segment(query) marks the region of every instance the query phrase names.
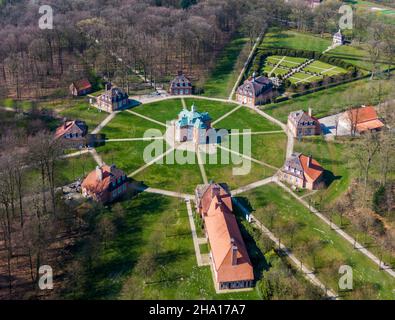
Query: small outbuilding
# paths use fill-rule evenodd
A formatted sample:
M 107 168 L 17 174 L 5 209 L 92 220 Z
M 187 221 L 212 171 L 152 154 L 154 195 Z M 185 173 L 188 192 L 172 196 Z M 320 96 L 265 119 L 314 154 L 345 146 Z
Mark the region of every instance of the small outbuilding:
M 69 91 L 71 95 L 76 96 L 82 96 L 88 94 L 92 92 L 92 86 L 88 79 L 81 79 L 77 81 L 74 81 L 69 87 Z

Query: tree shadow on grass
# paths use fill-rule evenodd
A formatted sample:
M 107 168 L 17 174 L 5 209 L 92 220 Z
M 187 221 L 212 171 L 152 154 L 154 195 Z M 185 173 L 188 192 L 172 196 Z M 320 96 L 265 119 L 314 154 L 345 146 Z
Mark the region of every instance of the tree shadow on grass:
M 331 171 L 325 170 L 324 169 L 323 178 L 325 182 L 325 186 L 328 187 L 334 182 L 334 181 L 339 180 L 343 177 L 342 176 L 338 176 L 334 175 Z
M 254 278 L 256 282 L 261 278 L 263 270 L 268 270 L 269 268 L 268 262 L 266 260 L 264 255 L 261 250 L 258 246 L 252 234 L 252 228 L 249 228 L 250 225 L 248 223 L 245 219 L 246 212 L 241 210 L 236 204 L 234 207 L 234 212 L 237 218 L 238 224 L 248 252 L 248 254 L 252 263 L 254 271 Z M 246 211 L 250 212 L 254 211 L 248 199 L 244 197 L 234 197 L 235 201 L 245 208 Z

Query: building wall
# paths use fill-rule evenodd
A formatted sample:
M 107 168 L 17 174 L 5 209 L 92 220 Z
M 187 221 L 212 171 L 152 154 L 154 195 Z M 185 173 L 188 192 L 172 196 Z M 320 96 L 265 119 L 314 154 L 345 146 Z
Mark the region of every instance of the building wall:
M 280 179 L 286 182 L 299 188 L 305 188 L 305 180 L 301 178 L 296 177 L 296 176 L 281 171 L 280 175 Z
M 253 280 L 249 279 L 244 280 L 231 282 L 217 282 L 217 286 L 218 290 L 240 289 L 245 288 L 249 288 L 253 286 Z

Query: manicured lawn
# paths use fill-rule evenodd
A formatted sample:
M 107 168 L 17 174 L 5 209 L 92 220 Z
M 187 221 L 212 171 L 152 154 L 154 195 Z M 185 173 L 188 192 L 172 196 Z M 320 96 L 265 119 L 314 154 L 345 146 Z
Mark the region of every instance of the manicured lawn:
M 95 258 L 89 271 L 82 275 L 84 281 L 71 288 L 65 293 L 65 297 L 85 299 L 258 299 L 256 291 L 219 295 L 215 294 L 211 273 L 209 267 L 197 268 L 194 250 L 185 203 L 183 200 L 146 193 L 142 193 L 132 199 L 120 202 L 125 213 L 124 222 L 117 230 L 115 236 L 105 244 L 101 243 L 95 248 Z M 151 254 L 155 256 L 154 269 L 149 276 L 141 276 L 136 269 L 136 265 L 142 254 Z M 111 219 L 116 219 L 115 213 L 107 209 L 96 219 L 105 216 Z M 167 220 L 172 217 L 165 227 L 162 221 Z M 79 257 L 83 260 L 84 253 L 79 251 Z M 160 238 L 159 242 L 153 239 Z
M 93 158 L 90 154 L 82 154 L 81 156 L 64 159 L 60 159 L 56 161 L 56 166 L 55 185 L 58 187 L 66 185 L 79 179 L 83 179 L 86 175 L 96 167 L 96 163 Z M 30 168 L 25 171 L 24 184 L 28 187 L 34 187 L 41 182 L 41 177 L 40 172 L 38 168 Z
M 227 103 L 223 102 L 206 100 L 202 99 L 185 99 L 186 104 L 189 111 L 193 103 L 194 104 L 199 112 L 208 112 L 210 116 L 213 120 L 211 121 L 214 121 L 232 110 L 237 107 L 237 104 L 231 103 Z
M 383 271 L 379 271 L 377 266 L 342 238 L 319 218 L 312 214 L 289 194 L 273 183 L 253 190 L 243 194 L 249 201 L 256 217 L 274 232 L 287 246 L 291 247 L 295 254 L 306 264 L 312 268 L 315 267 L 317 276 L 328 286 L 337 291 L 339 278 L 338 270 L 341 265 L 349 265 L 353 268 L 354 287 L 353 291 L 341 294 L 344 299 L 362 298 L 369 299 L 394 299 L 393 290 L 395 283 L 394 279 Z M 268 204 L 274 204 L 275 208 L 269 210 L 274 210 L 275 217 L 272 226 L 270 217 L 267 213 Z M 290 223 L 296 224 L 295 232 L 284 231 Z M 313 242 L 317 244 L 316 249 L 309 249 Z
M 190 163 L 181 164 L 179 163 L 169 163 L 164 157 L 163 164 L 154 163 L 132 178 L 142 182 L 150 187 L 158 188 L 173 191 L 187 193 L 193 193 L 197 184 L 203 183 L 195 153 L 176 151 L 179 157 L 185 156 L 185 159 L 190 156 Z M 176 153 L 173 152 L 174 156 L 177 157 Z
M 222 155 L 221 150 L 217 155 L 218 161 L 214 164 L 209 164 L 209 157 L 204 165 L 208 180 L 212 180 L 219 183 L 224 182 L 228 184 L 231 189 L 234 189 L 271 176 L 275 173 L 275 170 L 265 166 L 252 162 L 237 155 L 231 154 L 228 156 Z M 240 169 L 245 168 L 246 172 L 238 176 L 233 170 L 238 168 Z
M 279 168 L 283 165 L 285 158 L 285 154 L 287 142 L 287 136 L 283 133 L 273 133 L 275 134 L 253 135 L 251 136 L 252 148 L 252 157 L 258 160 L 262 161 L 278 168 Z
M 61 108 L 59 112 L 60 115 L 69 119 L 77 119 L 84 120 L 87 124 L 89 128 L 89 132 L 91 131 L 105 119 L 109 114 L 105 112 L 102 112 L 94 107 L 90 107 L 88 102 L 80 102 L 70 107 Z M 54 109 L 57 110 L 57 108 Z
M 247 38 L 238 36 L 226 46 L 220 56 L 214 69 L 203 86 L 205 96 L 225 98 L 229 95 L 243 66 L 238 63 L 238 58 L 243 49 L 248 52 L 250 46 Z
M 143 137 L 145 132 L 150 129 L 155 129 L 160 130 L 164 135 L 166 128 L 156 123 L 152 122 L 130 113 L 126 111 L 117 114 L 113 120 L 102 129 L 100 133 L 105 134 L 107 139 L 118 138 L 134 138 Z
M 131 109 L 133 111 L 161 122 L 166 123 L 166 121 L 170 121 L 176 119 L 179 113 L 183 108 L 181 99 L 170 99 L 161 101 L 144 104 L 138 106 Z
M 114 163 L 127 174 L 129 174 L 136 170 L 145 164 L 143 156 L 144 152 L 144 148 L 152 142 L 146 141 L 136 141 L 128 142 L 108 142 L 103 146 L 97 147 L 96 149 L 99 154 L 102 158 L 105 163 L 110 164 Z
M 246 107 L 242 107 L 227 117 L 216 124 L 215 127 L 218 129 L 237 129 L 241 131 L 244 129 L 251 129 L 252 132 L 269 131 L 274 131 L 281 130 L 281 128 L 262 117 L 258 115 L 252 110 Z
M 329 205 L 347 190 L 352 178 L 356 173 L 353 169 L 353 163 L 347 154 L 347 149 L 350 148 L 350 143 L 346 142 L 341 143 L 337 142 L 329 142 L 320 137 L 310 137 L 304 139 L 301 141 L 296 140 L 295 143 L 294 150 L 308 155 L 310 154 L 328 171 L 326 175 L 330 182 L 328 188 L 319 191 L 312 196 L 313 201 L 318 201 L 322 198 L 325 202 L 325 205 Z
M 266 112 L 276 118 L 285 123 L 290 112 L 302 109 L 307 110 L 308 105 L 312 107 L 314 115 L 319 118 L 339 112 L 344 110 L 350 106 L 371 105 L 376 105 L 378 102 L 378 89 L 381 84 L 381 101 L 388 99 L 394 98 L 395 94 L 393 90 L 394 81 L 383 81 L 363 79 L 358 81 L 341 85 L 328 89 L 309 94 L 279 103 L 267 105 L 261 108 Z
M 260 47 L 261 48 L 289 48 L 301 50 L 306 50 L 322 52 L 326 49 L 331 45 L 332 39 L 318 37 L 311 34 L 307 33 L 298 32 L 294 30 L 281 30 L 277 28 L 273 28 L 271 31 L 266 34 Z
M 318 73 L 326 76 L 330 76 L 347 72 L 345 69 L 335 66 L 319 61 L 316 60 L 306 67 L 305 66 L 304 71 L 308 71 Z

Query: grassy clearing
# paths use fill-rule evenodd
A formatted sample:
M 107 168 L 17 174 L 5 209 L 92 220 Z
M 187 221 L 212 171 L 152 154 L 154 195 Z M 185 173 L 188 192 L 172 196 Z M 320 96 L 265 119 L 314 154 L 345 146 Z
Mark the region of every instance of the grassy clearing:
M 265 178 L 274 175 L 275 170 L 247 160 L 238 155 L 230 154 L 227 157 L 222 155 L 221 150 L 217 154 L 218 163 L 210 164 L 208 157 L 205 165 L 205 169 L 208 180 L 212 180 L 216 182 L 226 182 L 232 190 L 237 188 Z M 233 170 L 237 168 L 245 168 L 246 170 L 245 174 L 237 175 Z
M 151 187 L 186 193 L 193 193 L 197 184 L 203 183 L 196 156 L 194 153 L 177 151 L 172 153 L 175 159 L 180 158 L 190 159 L 189 163 L 182 164 L 178 163 L 168 163 L 166 159 L 163 159 L 163 164 L 155 163 L 136 175 L 134 179 L 141 181 L 148 186 Z
M 160 131 L 163 135 L 166 128 L 160 125 L 137 116 L 129 113 L 126 111 L 117 114 L 114 119 L 101 130 L 101 134 L 105 134 L 106 138 L 110 139 L 115 138 L 134 138 L 143 137 L 145 132 L 150 129 L 156 129 Z
M 262 117 L 257 115 L 254 111 L 246 107 L 242 107 L 227 117 L 216 124 L 215 127 L 218 129 L 239 129 L 237 130 L 249 129 L 253 132 L 268 131 L 272 131 L 281 130 L 281 128 Z
M 394 98 L 393 85 L 394 81 L 385 81 L 364 79 L 354 82 L 345 84 L 299 97 L 279 103 L 267 105 L 261 108 L 266 112 L 281 121 L 285 123 L 290 112 L 302 109 L 307 110 L 308 107 L 312 107 L 315 116 L 320 118 L 326 116 L 342 111 L 351 106 L 370 105 L 376 105 L 378 102 L 378 90 L 380 87 L 381 93 L 381 101 L 388 99 Z
M 102 158 L 105 163 L 110 164 L 115 163 L 118 168 L 122 169 L 127 174 L 129 174 L 136 170 L 145 164 L 143 157 L 144 148 L 152 142 L 142 141 L 134 141 L 132 142 L 108 142 L 103 146 L 97 147 L 96 149 L 99 154 Z
M 274 134 L 256 135 L 252 135 L 251 138 L 252 145 L 251 156 L 256 159 L 264 162 L 279 168 L 283 165 L 285 158 L 285 153 L 287 142 L 287 136 L 283 133 L 276 133 Z
M 133 108 L 132 111 L 136 112 L 143 115 L 164 123 L 167 121 L 170 121 L 176 119 L 179 113 L 183 108 L 181 99 L 171 99 L 145 104 L 143 104 Z
M 199 99 L 185 99 L 186 104 L 189 110 L 193 103 L 194 104 L 199 112 L 208 112 L 210 116 L 213 120 L 214 121 L 232 110 L 237 107 L 237 105 L 233 103 L 229 103 Z
M 339 277 L 338 270 L 341 265 L 349 265 L 353 268 L 354 284 L 354 290 L 349 292 L 342 292 L 341 296 L 346 299 L 394 299 L 393 290 L 395 283 L 394 279 L 386 273 L 378 270 L 377 266 L 366 257 L 355 249 L 317 217 L 311 213 L 291 196 L 276 185 L 270 184 L 243 194 L 249 201 L 258 219 L 271 229 L 286 245 L 290 247 L 303 262 L 316 270 L 316 274 L 322 281 L 333 289 L 338 290 L 338 283 Z M 266 210 L 275 210 L 273 224 Z M 296 226 L 294 232 L 285 231 L 291 222 Z M 267 209 L 270 204 L 274 204 L 275 209 Z
M 351 181 L 353 174 L 355 175 L 353 168 L 353 164 L 349 158 L 346 151 L 350 146 L 350 144 L 346 142 L 341 143 L 337 142 L 330 142 L 326 141 L 321 137 L 309 137 L 295 142 L 294 151 L 306 154 L 311 154 L 328 172 L 327 177 L 330 183 L 327 189 L 320 190 L 311 196 L 313 200 L 318 202 L 321 199 L 325 199 L 325 203 L 328 205 L 338 198 L 342 194 L 346 191 Z
M 281 30 L 277 28 L 273 28 L 271 31 L 266 34 L 260 47 L 261 49 L 268 48 L 289 48 L 301 50 L 306 50 L 322 52 L 330 46 L 332 42 L 332 39 L 328 37 L 324 38 L 318 37 L 311 34 L 307 33 L 298 32 L 294 30 Z
M 152 194 L 142 193 L 132 199 L 120 202 L 125 214 L 123 223 L 117 227 L 117 231 L 114 237 L 106 243 L 101 242 L 96 247 L 93 259 L 90 266 L 77 282 L 76 286 L 72 286 L 64 294 L 65 298 L 82 299 L 257 299 L 257 292 L 236 293 L 217 295 L 214 290 L 211 273 L 209 267 L 199 268 L 197 266 L 189 225 L 185 202 L 179 199 Z M 148 276 L 142 276 L 135 266 L 143 254 L 153 254 L 155 258 L 155 266 Z M 98 220 L 104 216 L 110 219 L 118 219 L 115 211 L 106 208 L 96 219 Z M 80 261 L 86 261 L 84 251 L 80 250 L 77 254 Z M 170 215 L 170 220 L 165 227 L 163 221 L 168 220 Z
M 203 86 L 205 96 L 225 98 L 229 95 L 243 66 L 238 64 L 238 58 L 242 56 L 243 51 L 247 52 L 250 48 L 250 45 L 247 38 L 244 38 L 239 35 L 227 45 L 217 61 L 217 64 L 207 80 Z

